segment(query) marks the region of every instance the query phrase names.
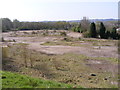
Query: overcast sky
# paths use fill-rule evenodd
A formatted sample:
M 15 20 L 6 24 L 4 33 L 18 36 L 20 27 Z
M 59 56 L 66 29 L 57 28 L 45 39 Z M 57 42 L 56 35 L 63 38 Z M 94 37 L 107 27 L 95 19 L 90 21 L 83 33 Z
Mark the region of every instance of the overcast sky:
M 83 16 L 89 17 L 91 19 L 99 19 L 114 18 L 118 18 L 118 1 L 120 0 L 0 0 L 0 18 L 10 18 L 11 20 L 16 19 L 20 20 L 21 21 L 44 21 L 48 20 L 52 21 L 65 20 L 78 20 L 82 19 Z

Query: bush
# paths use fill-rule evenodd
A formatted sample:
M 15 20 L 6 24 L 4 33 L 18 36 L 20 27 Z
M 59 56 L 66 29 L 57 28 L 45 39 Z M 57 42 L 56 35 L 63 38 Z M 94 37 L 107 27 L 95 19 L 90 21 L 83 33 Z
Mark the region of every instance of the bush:
M 44 36 L 45 36 L 49 35 L 49 31 L 48 30 L 44 30 L 43 35 Z
M 4 39 L 3 36 L 1 41 L 4 42 L 6 41 Z
M 14 40 L 13 38 L 13 42 L 16 42 L 15 38 Z
M 53 32 L 56 33 L 58 31 L 54 30 Z
M 60 35 L 63 36 L 67 36 L 66 32 L 60 32 Z
M 90 33 L 87 31 L 83 33 L 83 37 L 88 38 L 90 37 Z
M 71 41 L 69 38 L 66 37 L 62 40 L 67 41 L 69 41 L 67 42 Z
M 22 32 L 25 34 L 30 34 L 27 32 Z
M 32 30 L 32 34 L 37 34 L 37 32 L 33 31 Z
M 43 35 L 43 36 L 47 36 L 48 34 L 44 32 Z

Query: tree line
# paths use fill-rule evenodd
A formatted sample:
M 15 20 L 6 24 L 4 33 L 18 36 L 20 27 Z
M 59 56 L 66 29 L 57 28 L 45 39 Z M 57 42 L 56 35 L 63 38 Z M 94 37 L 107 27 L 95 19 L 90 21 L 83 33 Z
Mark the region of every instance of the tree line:
M 48 22 L 21 22 L 16 19 L 15 18 L 12 22 L 9 18 L 1 18 L 0 20 L 2 20 L 2 31 L 4 32 L 14 30 L 41 30 L 45 29 L 46 31 L 46 29 L 51 30 L 73 30 L 71 31 L 82 33 L 84 37 L 100 38 L 105 39 L 111 38 L 112 39 L 119 39 L 120 37 L 120 35 L 116 32 L 116 28 L 118 27 L 114 26 L 113 26 L 109 28 L 106 26 L 105 26 L 103 22 L 99 22 L 95 23 L 94 22 L 90 22 L 90 20 L 85 17 L 83 17 L 83 19 L 79 22 L 70 22 L 64 21 Z M 110 24 L 109 26 L 111 26 Z
M 61 30 L 59 29 L 65 30 L 69 30 L 71 27 L 70 23 L 65 21 L 61 21 L 51 22 L 21 22 L 16 19 L 12 21 L 10 19 L 6 18 L 1 18 L 2 22 L 2 28 L 3 32 L 13 30 L 40 30 L 44 29 L 57 30 Z

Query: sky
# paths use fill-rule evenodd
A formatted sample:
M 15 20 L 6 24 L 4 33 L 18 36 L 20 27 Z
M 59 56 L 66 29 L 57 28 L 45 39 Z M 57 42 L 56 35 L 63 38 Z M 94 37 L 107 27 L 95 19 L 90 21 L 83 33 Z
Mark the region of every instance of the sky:
M 85 16 L 89 18 L 90 19 L 101 19 L 114 18 L 118 18 L 118 1 L 120 0 L 0 0 L 0 18 L 10 18 L 11 20 L 18 19 L 20 21 L 57 21 L 62 20 L 80 20 Z

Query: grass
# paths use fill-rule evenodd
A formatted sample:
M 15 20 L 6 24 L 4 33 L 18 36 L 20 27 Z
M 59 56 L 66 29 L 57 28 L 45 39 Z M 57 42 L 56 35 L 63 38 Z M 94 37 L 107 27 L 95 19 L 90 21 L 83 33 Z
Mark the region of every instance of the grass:
M 82 47 L 86 47 L 99 46 L 114 46 L 108 43 L 108 44 L 101 43 L 103 44 L 101 44 L 97 42 L 93 42 L 89 43 L 89 46 L 88 43 L 82 42 L 76 41 L 78 42 L 68 41 L 56 41 L 58 42 L 50 41 L 52 42 L 48 41 L 49 42 L 46 42 L 42 44 L 39 45 L 47 45 L 51 46 L 55 45 L 53 46 L 58 45 L 71 46 L 77 46 Z M 81 44 L 84 43 L 86 44 Z
M 88 47 L 87 43 L 86 45 L 84 44 L 85 45 L 81 44 L 82 42 L 77 41 L 75 42 L 70 39 L 66 39 L 68 40 L 63 40 L 55 42 L 53 41 L 50 42 L 50 41 L 44 43 L 39 45 L 51 45 L 49 46 L 55 45 L 53 46 L 58 45 L 71 46 L 75 46 Z
M 53 46 L 58 45 L 71 46 L 87 47 L 90 48 L 93 46 L 109 46 L 107 47 L 113 46 L 117 46 L 117 41 L 115 40 L 105 40 L 90 38 L 91 39 L 83 38 L 77 38 L 67 37 L 67 36 L 62 39 L 63 40 L 53 41 L 49 41 L 42 44 L 40 45 L 51 45 L 49 46 L 55 45 Z
M 119 59 L 118 58 L 106 57 L 95 57 L 92 59 L 99 60 L 104 60 L 109 61 L 113 63 L 118 64 Z M 92 57 L 91 56 L 91 58 L 92 58 Z
M 26 46 L 24 45 L 30 45 L 27 43 L 15 43 L 12 45 L 19 45 L 24 46 L 22 45 Z
M 0 72 L 1 74 L 2 72 L 2 88 L 73 88 L 74 86 L 75 85 L 66 84 L 53 81 L 40 79 L 27 76 L 18 74 L 16 73 L 9 72 L 3 71 Z M 82 87 L 78 86 L 76 87 L 80 88 Z

